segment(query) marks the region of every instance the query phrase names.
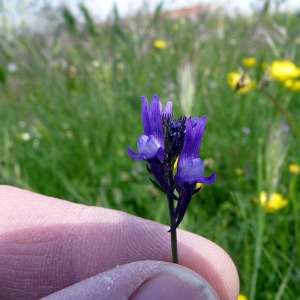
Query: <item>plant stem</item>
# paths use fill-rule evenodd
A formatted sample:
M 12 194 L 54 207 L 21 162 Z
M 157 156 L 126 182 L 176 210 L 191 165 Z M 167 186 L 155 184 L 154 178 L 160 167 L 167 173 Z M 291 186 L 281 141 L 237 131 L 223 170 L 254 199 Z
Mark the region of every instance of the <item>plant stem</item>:
M 262 190 L 264 174 L 263 167 L 263 159 L 262 140 L 258 140 L 258 157 L 257 155 L 258 168 L 257 179 L 258 177 L 257 192 L 258 197 L 257 210 L 257 220 L 256 237 L 256 241 L 254 249 L 254 259 L 253 263 L 254 267 L 251 280 L 250 287 L 250 294 L 249 299 L 254 300 L 256 296 L 256 291 L 258 278 L 261 265 L 261 260 L 263 243 L 264 231 L 265 225 L 266 213 L 260 204 L 260 194 Z M 268 198 L 269 193 L 267 193 Z
M 177 238 L 177 231 L 176 229 L 170 232 L 171 242 L 172 261 L 172 262 L 177 264 L 179 263 L 178 258 Z M 174 207 L 174 200 L 169 197 L 168 198 L 168 202 L 170 221 L 170 228 L 171 228 L 175 225 L 176 221 L 176 219 Z
M 290 181 L 289 193 L 289 197 L 292 205 L 294 220 L 294 227 L 296 246 L 295 244 L 296 249 L 300 249 L 300 231 L 299 212 L 299 208 L 297 196 L 297 176 L 295 173 Z M 296 265 L 299 266 L 300 264 L 300 254 L 297 250 L 296 255 Z

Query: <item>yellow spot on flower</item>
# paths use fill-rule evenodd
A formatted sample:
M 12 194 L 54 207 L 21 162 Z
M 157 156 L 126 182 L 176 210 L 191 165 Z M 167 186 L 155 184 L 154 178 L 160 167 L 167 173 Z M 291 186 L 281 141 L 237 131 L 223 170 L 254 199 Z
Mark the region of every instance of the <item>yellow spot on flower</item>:
M 195 189 L 198 189 L 203 187 L 203 184 L 201 183 L 196 183 Z
M 242 294 L 239 295 L 237 300 L 248 300 L 246 296 Z
M 244 65 L 248 67 L 253 67 L 255 66 L 257 62 L 256 58 L 252 57 L 247 57 L 249 58 L 245 58 L 242 60 Z
M 157 49 L 165 49 L 168 45 L 166 41 L 164 40 L 155 40 L 153 43 L 153 47 Z
M 235 89 L 238 93 L 245 93 L 253 89 L 256 85 L 256 81 L 252 81 L 248 74 L 244 73 L 235 72 L 231 72 L 227 74 L 227 82 L 231 88 Z
M 293 164 L 289 165 L 289 170 L 291 174 L 298 175 L 300 174 L 300 165 L 296 164 Z
M 285 87 L 295 92 L 300 91 L 300 81 L 298 80 L 288 80 L 284 82 Z
M 278 193 L 272 193 L 268 200 L 267 199 L 267 194 L 265 191 L 261 191 L 260 196 L 260 205 L 269 213 L 274 213 L 286 206 L 288 203 L 289 202 L 285 199 L 284 199 L 282 195 Z M 254 202 L 257 203 L 259 199 L 255 198 L 254 198 Z
M 177 157 L 175 162 L 174 165 L 173 169 L 175 169 L 173 170 L 177 169 L 178 162 L 178 158 L 180 157 Z
M 276 80 L 277 80 L 281 82 L 286 82 L 287 80 L 291 80 L 295 79 L 300 76 L 300 68 L 299 68 L 291 61 L 287 60 L 284 60 L 280 61 L 273 61 L 270 67 L 270 76 Z

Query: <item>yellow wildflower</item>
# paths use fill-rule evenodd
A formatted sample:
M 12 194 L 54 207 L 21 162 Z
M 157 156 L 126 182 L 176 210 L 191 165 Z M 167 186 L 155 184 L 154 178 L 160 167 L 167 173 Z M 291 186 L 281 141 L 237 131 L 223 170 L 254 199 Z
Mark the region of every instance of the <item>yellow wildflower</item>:
M 300 165 L 298 164 L 292 164 L 290 165 L 289 166 L 289 170 L 291 174 L 295 175 L 299 175 L 300 173 Z
M 288 203 L 289 202 L 285 199 L 284 199 L 282 195 L 278 193 L 272 193 L 268 200 L 267 199 L 267 194 L 265 191 L 261 191 L 260 196 L 260 205 L 269 213 L 274 213 L 286 206 Z M 258 198 L 254 198 L 254 202 L 258 202 Z
M 242 294 L 239 294 L 238 299 L 236 300 L 248 300 L 246 296 Z
M 300 91 L 300 81 L 298 80 L 288 80 L 284 82 L 285 87 L 295 92 Z
M 256 85 L 256 81 L 252 81 L 248 74 L 244 73 L 235 72 L 231 72 L 227 74 L 227 82 L 231 88 L 235 89 L 238 93 L 245 93 L 253 89 Z
M 242 60 L 244 65 L 248 67 L 252 67 L 256 65 L 257 61 L 256 58 L 252 57 L 247 57 L 249 58 L 243 58 L 243 60 Z
M 164 40 L 155 40 L 153 43 L 153 47 L 157 49 L 165 49 L 168 45 L 166 41 Z
M 281 82 L 286 82 L 287 80 L 291 80 L 295 79 L 300 76 L 300 68 L 299 68 L 291 61 L 287 60 L 283 60 L 281 61 L 273 61 L 270 67 L 270 76 L 275 79 Z

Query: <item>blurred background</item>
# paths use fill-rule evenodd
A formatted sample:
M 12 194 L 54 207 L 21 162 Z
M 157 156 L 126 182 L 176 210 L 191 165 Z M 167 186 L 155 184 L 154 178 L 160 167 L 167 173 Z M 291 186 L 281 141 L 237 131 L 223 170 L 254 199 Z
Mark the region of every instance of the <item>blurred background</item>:
M 207 125 L 200 156 L 205 162 L 206 176 L 216 172 L 218 181 L 213 185 L 205 186 L 194 198 L 180 227 L 211 239 L 226 250 L 237 265 L 241 282 L 241 293 L 249 299 L 298 299 L 300 292 L 300 223 L 299 219 L 300 127 L 300 13 L 298 1 L 242 1 L 232 1 L 224 6 L 225 1 L 94 1 L 16 1 L 0 1 L 0 184 L 7 184 L 75 202 L 118 209 L 135 215 L 168 224 L 167 200 L 150 182 L 145 163 L 134 161 L 126 154 L 127 145 L 135 151 L 138 137 L 143 133 L 140 96 L 146 96 L 150 101 L 153 94 L 158 94 L 163 104 L 172 99 L 175 117 L 183 115 L 198 117 L 207 115 Z

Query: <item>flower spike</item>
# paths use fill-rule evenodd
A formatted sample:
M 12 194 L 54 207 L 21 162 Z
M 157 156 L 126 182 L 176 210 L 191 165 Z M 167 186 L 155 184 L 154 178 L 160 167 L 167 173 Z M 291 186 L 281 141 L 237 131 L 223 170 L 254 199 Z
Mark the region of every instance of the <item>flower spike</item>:
M 173 232 L 180 224 L 185 214 L 194 194 L 200 191 L 199 184 L 211 184 L 215 182 L 216 178 L 215 173 L 205 178 L 204 173 L 204 164 L 202 160 L 199 156 L 200 149 L 206 125 L 206 116 L 199 118 L 194 118 L 182 116 L 177 119 L 173 119 L 172 104 L 169 100 L 163 112 L 162 105 L 157 95 L 153 95 L 150 109 L 146 97 L 141 97 L 142 103 L 142 121 L 144 129 L 144 134 L 139 137 L 137 144 L 138 153 L 133 152 L 128 146 L 127 151 L 130 157 L 136 160 L 148 161 L 148 172 L 152 174 L 156 181 L 150 179 L 156 187 L 165 192 L 168 198 L 170 216 L 172 220 L 169 232 Z M 172 174 L 177 160 L 177 174 Z M 177 204 L 175 208 L 173 200 L 177 200 Z

